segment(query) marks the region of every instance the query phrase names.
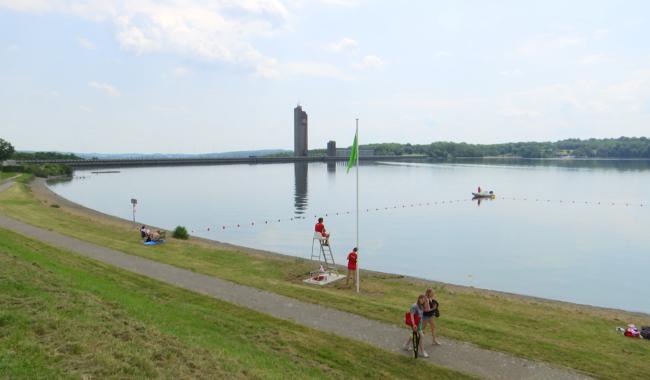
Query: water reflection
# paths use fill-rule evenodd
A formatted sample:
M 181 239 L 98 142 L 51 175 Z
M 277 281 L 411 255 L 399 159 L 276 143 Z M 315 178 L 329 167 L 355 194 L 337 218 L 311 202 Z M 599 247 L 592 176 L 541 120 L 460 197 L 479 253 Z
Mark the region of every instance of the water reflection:
M 70 183 L 73 181 L 73 176 L 68 176 L 70 177 L 61 177 L 49 179 L 45 180 L 48 185 L 52 185 Z M 74 177 L 74 179 L 85 179 L 86 177 L 84 176 L 82 177 Z
M 335 162 L 329 161 L 331 162 L 327 162 L 327 172 L 333 174 L 337 173 L 336 172 L 336 162 Z
M 307 209 L 308 205 L 308 163 L 298 162 L 294 164 L 295 191 L 294 200 L 295 210 L 295 214 L 300 215 L 305 213 Z
M 633 160 L 607 159 L 532 159 L 510 158 L 468 158 L 466 159 L 457 159 L 450 161 L 450 163 L 469 164 L 500 165 L 535 167 L 533 166 L 552 167 L 560 167 L 570 169 L 605 169 L 621 171 L 645 171 L 650 170 L 650 160 L 643 159 Z
M 472 201 L 476 201 L 477 206 L 479 206 L 480 207 L 482 202 L 490 202 L 494 201 L 494 198 L 488 197 L 474 197 L 473 196 Z

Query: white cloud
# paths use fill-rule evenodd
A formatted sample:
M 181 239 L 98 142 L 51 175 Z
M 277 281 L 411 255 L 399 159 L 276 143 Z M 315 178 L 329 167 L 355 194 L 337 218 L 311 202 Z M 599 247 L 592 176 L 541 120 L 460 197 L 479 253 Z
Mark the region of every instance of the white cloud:
M 637 111 L 645 105 L 650 105 L 650 67 L 649 69 L 641 70 L 634 73 L 629 78 L 624 81 L 608 86 L 604 91 L 610 101 L 614 103 L 619 103 L 619 105 L 625 105 L 628 111 Z
M 358 1 L 354 0 L 319 0 L 319 2 L 320 2 L 327 5 L 332 5 L 349 7 L 354 6 L 358 4 Z
M 466 99 L 462 100 L 432 97 L 426 93 L 402 93 L 387 97 L 382 97 L 378 99 L 368 101 L 367 104 L 374 107 L 385 108 L 390 108 L 414 110 L 432 110 L 455 109 L 465 107 L 470 105 L 470 100 Z
M 289 62 L 284 67 L 288 75 L 299 76 L 306 76 L 328 78 L 347 80 L 353 80 L 354 78 L 343 73 L 337 66 L 327 63 L 308 61 L 303 61 L 299 62 Z
M 601 63 L 607 60 L 608 58 L 607 54 L 602 53 L 598 53 L 596 54 L 592 54 L 582 58 L 582 59 L 578 60 L 579 65 L 580 64 L 589 65 L 594 64 Z
M 378 69 L 384 66 L 385 62 L 380 58 L 374 55 L 366 55 L 361 61 L 354 64 L 352 66 L 358 69 Z
M 341 41 L 332 42 L 325 46 L 326 50 L 333 53 L 342 53 L 347 52 L 354 51 L 358 48 L 358 44 L 355 40 L 346 37 L 340 40 Z
M 546 54 L 555 51 L 584 44 L 586 40 L 583 36 L 574 34 L 560 35 L 545 34 L 536 37 L 522 44 L 518 47 L 517 52 L 523 55 Z
M 0 6 L 14 10 L 18 11 L 37 12 L 47 11 L 51 10 L 51 5 L 49 1 L 45 0 L 0 0 Z
M 509 78 L 518 78 L 523 76 L 524 75 L 523 71 L 518 68 L 513 68 L 515 69 L 510 69 L 501 71 L 499 75 Z
M 609 35 L 610 31 L 607 29 L 599 29 L 594 31 L 593 30 L 592 37 L 596 40 L 601 40 L 605 38 Z
M 616 117 L 624 113 L 634 114 L 650 105 L 650 69 L 635 72 L 623 80 L 615 83 L 605 84 L 595 81 L 589 81 L 583 80 L 570 83 L 560 83 L 543 86 L 511 94 L 503 99 L 501 107 L 502 114 L 509 116 L 524 116 L 532 118 L 546 117 L 550 119 L 557 118 L 559 114 L 578 113 L 587 116 L 605 115 Z
M 451 57 L 452 55 L 452 53 L 447 51 L 437 51 L 433 53 L 433 57 L 436 58 L 444 58 Z
M 510 98 L 503 103 L 501 110 L 502 114 L 506 116 L 516 116 L 514 117 L 523 116 L 529 118 L 537 118 L 541 116 L 540 112 L 534 109 L 531 109 L 515 106 Z
M 287 3 L 289 3 L 293 6 L 301 8 L 308 8 L 321 5 L 330 6 L 347 7 L 351 7 L 359 5 L 359 0 L 288 0 Z
M 181 66 L 177 66 L 172 69 L 172 75 L 179 78 L 184 77 L 185 77 L 190 74 L 190 70 L 185 67 Z
M 95 48 L 95 45 L 87 39 L 82 37 L 78 37 L 77 40 L 77 41 L 81 47 L 82 46 L 83 48 L 91 50 Z
M 280 0 L 222 0 L 210 2 L 195 0 L 180 1 L 172 0 L 157 1 L 143 0 L 118 1 L 96 0 L 85 1 L 77 0 L 0 0 L 0 7 L 29 12 L 56 12 L 78 16 L 98 22 L 110 22 L 116 27 L 116 38 L 123 48 L 139 54 L 158 52 L 168 52 L 190 56 L 204 60 L 221 62 L 249 67 L 258 75 L 266 77 L 277 76 L 277 63 L 274 59 L 263 54 L 254 47 L 250 40 L 257 38 L 268 38 L 286 29 L 289 12 Z
M 120 95 L 120 92 L 113 86 L 109 84 L 93 81 L 89 83 L 89 86 L 103 93 L 108 96 L 112 97 L 116 97 Z

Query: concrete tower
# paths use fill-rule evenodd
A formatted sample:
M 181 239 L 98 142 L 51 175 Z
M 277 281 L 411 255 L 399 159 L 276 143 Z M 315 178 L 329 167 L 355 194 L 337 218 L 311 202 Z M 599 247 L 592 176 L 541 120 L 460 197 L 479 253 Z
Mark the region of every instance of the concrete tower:
M 294 156 L 308 156 L 308 118 L 307 113 L 303 111 L 301 106 L 299 105 L 294 108 Z
M 335 157 L 336 155 L 336 142 L 332 140 L 327 143 L 327 156 L 330 157 Z

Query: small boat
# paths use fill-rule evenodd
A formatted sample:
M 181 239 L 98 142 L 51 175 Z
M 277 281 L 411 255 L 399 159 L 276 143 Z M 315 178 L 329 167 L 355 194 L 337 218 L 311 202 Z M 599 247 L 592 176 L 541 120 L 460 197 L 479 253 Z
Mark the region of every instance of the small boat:
M 484 191 L 480 192 L 472 192 L 473 197 L 476 198 L 495 198 L 496 196 L 493 191 L 488 191 L 490 192 Z

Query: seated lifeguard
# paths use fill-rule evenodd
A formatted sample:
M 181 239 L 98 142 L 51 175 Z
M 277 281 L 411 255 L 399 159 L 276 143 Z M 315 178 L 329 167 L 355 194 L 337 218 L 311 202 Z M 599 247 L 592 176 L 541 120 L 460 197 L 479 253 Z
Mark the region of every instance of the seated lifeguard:
M 328 240 L 330 235 L 326 230 L 323 222 L 323 218 L 321 217 L 317 219 L 319 220 L 315 226 L 315 236 L 319 238 L 319 239 L 323 245 L 327 245 L 329 244 Z

